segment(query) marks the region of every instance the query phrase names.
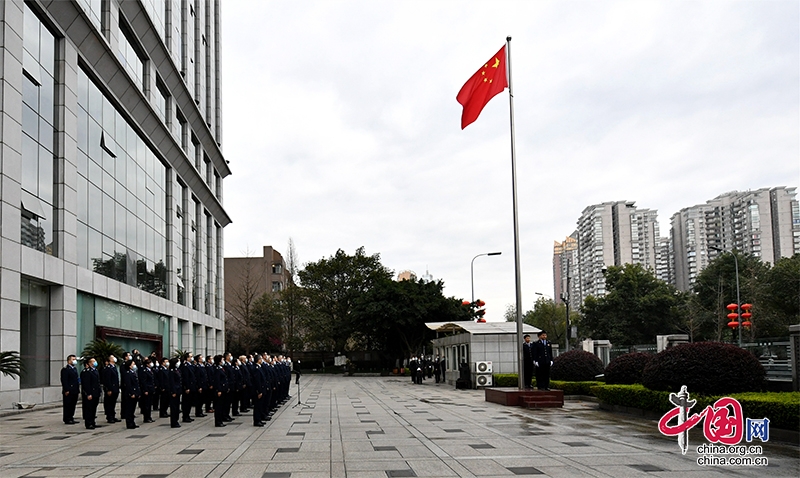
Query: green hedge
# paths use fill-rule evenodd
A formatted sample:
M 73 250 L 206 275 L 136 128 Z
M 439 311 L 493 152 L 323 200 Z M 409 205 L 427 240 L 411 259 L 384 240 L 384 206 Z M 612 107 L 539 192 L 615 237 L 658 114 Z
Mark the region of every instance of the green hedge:
M 602 384 L 602 382 L 592 381 L 580 382 L 560 381 L 550 380 L 550 388 L 554 389 L 563 390 L 565 395 L 584 395 L 588 396 L 592 395 L 590 387 Z M 493 374 L 493 385 L 499 387 L 518 387 L 518 374 Z M 536 387 L 536 382 L 534 378 L 532 386 Z
M 744 418 L 760 419 L 765 417 L 769 419 L 771 427 L 782 429 L 800 431 L 800 392 L 748 392 L 725 395 L 738 400 L 742 406 Z M 650 390 L 639 384 L 633 385 L 598 385 L 591 387 L 592 394 L 605 404 L 623 406 L 646 410 L 661 414 L 665 413 L 675 407 L 669 401 L 669 392 Z M 690 397 L 697 400 L 697 404 L 691 409 L 694 414 L 707 407 L 723 396 L 710 396 L 694 395 Z

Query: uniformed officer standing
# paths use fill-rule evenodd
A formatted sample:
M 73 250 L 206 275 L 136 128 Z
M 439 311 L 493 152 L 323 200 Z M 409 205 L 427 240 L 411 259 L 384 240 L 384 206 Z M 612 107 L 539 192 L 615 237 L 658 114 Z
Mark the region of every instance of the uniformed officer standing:
M 251 391 L 251 397 L 253 408 L 253 426 L 262 427 L 266 424 L 262 421 L 263 411 L 263 402 L 266 390 L 266 384 L 264 376 L 261 370 L 260 364 L 263 360 L 260 356 L 256 356 L 256 361 L 254 364 L 255 366 L 251 375 L 251 380 L 252 384 Z
M 80 377 L 82 392 L 82 414 L 86 429 L 93 429 L 97 428 L 96 421 L 96 413 L 101 393 L 99 374 L 97 370 L 97 360 L 93 357 L 88 360 L 88 367 L 81 372 Z
M 182 376 L 180 370 L 180 362 L 178 358 L 171 358 L 168 363 L 168 372 L 166 389 L 168 396 L 170 424 L 172 428 L 180 428 L 179 418 L 180 414 L 180 402 L 183 391 L 182 380 Z
M 223 366 L 223 355 L 215 355 L 214 360 L 215 365 L 214 372 L 214 387 L 215 393 L 213 401 L 214 403 L 214 418 L 216 427 L 224 427 L 226 418 L 225 413 L 225 402 L 227 399 L 226 395 L 229 390 L 228 376 Z
M 114 423 L 122 421 L 116 417 L 116 404 L 120 389 L 120 383 L 119 376 L 116 365 L 117 359 L 114 355 L 110 355 L 106 364 L 101 373 L 101 381 L 104 391 L 104 412 L 108 423 Z
M 159 401 L 159 418 L 167 418 L 170 416 L 168 412 L 169 410 L 171 398 L 171 394 L 169 390 L 169 375 L 170 363 L 169 359 L 163 358 L 159 367 L 155 373 L 157 381 L 158 392 L 160 396 Z
M 232 416 L 240 416 L 239 408 L 244 386 L 239 360 L 235 359 L 232 363 L 233 375 L 234 379 L 231 396 L 231 402 Z
M 206 414 L 214 412 L 213 404 L 216 394 L 214 384 L 215 366 L 213 357 L 208 356 L 204 364 L 207 378 L 207 388 L 203 394 L 205 406 L 205 412 Z
M 180 369 L 183 393 L 181 405 L 182 417 L 183 415 L 182 422 L 187 423 L 193 422 L 195 420 L 191 416 L 191 411 L 193 400 L 197 390 L 195 380 L 192 364 L 192 354 L 186 353 L 183 357 L 183 362 Z
M 139 427 L 135 423 L 135 412 L 136 404 L 141 395 L 141 390 L 136 372 L 137 366 L 131 359 L 123 363 L 122 384 L 121 388 L 122 400 L 122 408 L 121 412 L 122 418 L 126 420 L 126 427 L 129 429 L 134 429 Z
M 204 395 L 208 388 L 208 381 L 206 369 L 204 365 L 204 356 L 201 354 L 197 354 L 194 358 L 193 370 L 197 387 L 197 392 L 194 397 L 195 417 L 203 417 L 207 416 L 203 413 Z
M 140 408 L 143 418 L 143 423 L 151 423 L 155 421 L 151 418 L 152 409 L 152 402 L 153 398 L 156 394 L 154 374 L 152 370 L 153 364 L 149 356 L 143 359 L 143 366 L 138 371 L 138 378 L 141 390 Z
M 63 422 L 69 425 L 78 423 L 74 419 L 74 415 L 79 392 L 79 376 L 76 368 L 77 362 L 76 356 L 72 354 L 67 357 L 66 365 L 62 368 L 60 376 L 62 389 Z
M 243 355 L 239 357 L 239 367 L 242 379 L 242 391 L 240 395 L 239 412 L 244 413 L 249 412 L 252 385 L 253 386 L 249 368 L 248 369 L 247 358 Z

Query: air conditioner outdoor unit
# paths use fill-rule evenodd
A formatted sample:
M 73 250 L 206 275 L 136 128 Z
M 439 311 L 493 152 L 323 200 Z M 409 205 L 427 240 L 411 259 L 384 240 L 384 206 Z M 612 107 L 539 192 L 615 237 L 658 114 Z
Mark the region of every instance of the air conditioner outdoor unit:
M 492 385 L 492 375 L 490 374 L 478 374 L 476 378 L 476 386 L 481 387 L 493 386 Z
M 476 361 L 475 364 L 475 369 L 476 373 L 481 374 L 490 374 L 493 372 L 492 367 L 492 361 Z

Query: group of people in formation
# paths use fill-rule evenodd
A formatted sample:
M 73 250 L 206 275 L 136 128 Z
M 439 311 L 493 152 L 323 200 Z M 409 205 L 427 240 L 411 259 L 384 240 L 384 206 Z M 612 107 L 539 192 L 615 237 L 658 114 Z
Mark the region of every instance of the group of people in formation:
M 253 426 L 263 427 L 281 405 L 290 399 L 289 390 L 292 371 L 292 360 L 281 355 L 255 354 L 234 358 L 231 353 L 215 356 L 187 353 L 179 358 L 158 358 L 154 352 L 145 358 L 135 351 L 124 354 L 120 368 L 114 355 L 105 358 L 102 367 L 96 357 L 85 358 L 83 371 L 78 372 L 78 357 L 69 354 L 65 367 L 61 371 L 64 423 L 69 425 L 78 423 L 74 418 L 78 397 L 81 397 L 83 421 L 87 429 L 97 429 L 96 416 L 101 400 L 106 421 L 113 424 L 125 420 L 128 429 L 138 428 L 135 412 L 138 403 L 143 423 L 154 423 L 154 417 L 170 419 L 171 427 L 175 429 L 213 412 L 215 427 L 223 427 L 235 417 L 253 410 Z M 121 401 L 121 419 L 116 417 L 117 400 Z
M 445 361 L 438 356 L 419 357 L 413 356 L 408 361 L 408 368 L 410 372 L 413 384 L 421 384 L 426 376 L 429 379 L 435 377 L 435 383 L 439 383 L 442 378 L 445 365 Z

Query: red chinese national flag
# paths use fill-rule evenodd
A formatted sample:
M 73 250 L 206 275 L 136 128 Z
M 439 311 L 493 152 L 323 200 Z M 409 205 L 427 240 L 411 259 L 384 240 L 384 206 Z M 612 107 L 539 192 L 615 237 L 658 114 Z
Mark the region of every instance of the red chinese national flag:
M 462 129 L 476 120 L 484 107 L 492 98 L 503 91 L 508 85 L 506 69 L 506 57 L 505 46 L 504 46 L 466 82 L 457 95 L 457 100 L 463 107 L 461 123 Z

